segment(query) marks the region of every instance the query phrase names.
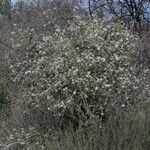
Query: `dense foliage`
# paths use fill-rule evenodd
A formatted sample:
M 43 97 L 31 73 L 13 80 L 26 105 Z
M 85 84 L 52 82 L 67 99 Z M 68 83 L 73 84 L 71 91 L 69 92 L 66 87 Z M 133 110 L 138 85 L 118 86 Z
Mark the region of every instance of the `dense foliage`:
M 3 19 L 0 20 L 0 149 L 27 150 L 60 150 L 80 149 L 87 150 L 102 150 L 121 150 L 149 150 L 150 145 L 150 119 L 149 115 L 150 89 L 150 72 L 149 33 L 143 32 L 148 30 L 148 22 L 143 20 L 141 13 L 148 13 L 143 11 L 147 5 L 138 1 L 125 1 L 118 2 L 90 0 L 86 4 L 86 1 L 70 0 L 61 1 L 57 0 L 40 0 L 32 2 L 20 1 L 12 7 L 9 0 L 3 0 L 4 3 L 0 2 L 0 12 Z M 126 4 L 132 4 L 135 2 L 135 5 L 128 9 L 123 11 Z M 130 19 L 126 19 L 126 14 L 131 10 Z M 136 15 L 138 11 L 137 5 L 141 6 L 140 14 Z M 140 22 L 136 21 L 140 15 Z
M 42 37 L 43 41 L 41 43 L 37 44 L 34 50 L 26 50 L 26 60 L 18 60 L 18 63 L 11 67 L 17 76 L 14 77 L 14 83 L 17 82 L 23 83 L 28 93 L 28 104 L 37 109 L 45 109 L 50 112 L 52 111 L 55 115 L 61 117 L 66 115 L 79 121 L 79 119 L 85 122 L 85 116 L 89 118 L 94 117 L 102 117 L 107 109 L 120 107 L 134 102 L 135 97 L 133 90 L 137 88 L 139 82 L 134 73 L 134 65 L 132 65 L 132 56 L 135 51 L 135 44 L 137 39 L 120 23 L 112 23 L 92 21 L 81 21 L 81 19 L 77 17 L 74 22 L 70 24 L 68 28 L 64 29 L 57 27 L 54 35 L 49 35 Z

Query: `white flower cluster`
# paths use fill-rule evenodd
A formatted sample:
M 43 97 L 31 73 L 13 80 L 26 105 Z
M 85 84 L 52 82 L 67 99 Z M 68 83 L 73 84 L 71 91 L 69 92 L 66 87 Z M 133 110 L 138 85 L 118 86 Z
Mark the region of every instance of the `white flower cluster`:
M 117 23 L 108 24 L 89 21 L 81 21 L 78 17 L 77 20 L 68 27 L 67 29 L 63 30 L 60 29 L 56 30 L 56 34 L 43 37 L 43 42 L 36 46 L 36 50 L 34 57 L 29 66 L 28 71 L 21 73 L 24 77 L 23 80 L 28 79 L 28 75 L 34 72 L 34 79 L 33 77 L 30 84 L 32 88 L 31 93 L 35 95 L 32 100 L 39 103 L 40 105 L 40 101 L 43 105 L 43 101 L 47 101 L 48 105 L 48 110 L 51 110 L 49 105 L 53 106 L 53 109 L 60 107 L 65 109 L 71 105 L 69 104 L 79 104 L 83 101 L 85 101 L 90 105 L 95 106 L 95 108 L 90 111 L 97 112 L 97 106 L 95 105 L 103 107 L 104 104 L 111 103 L 115 103 L 115 101 L 123 101 L 122 107 L 129 98 L 129 94 L 132 95 L 129 89 L 131 86 L 138 82 L 134 77 L 132 73 L 134 71 L 131 67 L 130 62 L 135 49 L 136 38 L 127 31 L 121 24 Z M 30 54 L 31 55 L 29 51 L 27 54 L 28 59 Z M 73 100 L 68 100 L 70 98 Z

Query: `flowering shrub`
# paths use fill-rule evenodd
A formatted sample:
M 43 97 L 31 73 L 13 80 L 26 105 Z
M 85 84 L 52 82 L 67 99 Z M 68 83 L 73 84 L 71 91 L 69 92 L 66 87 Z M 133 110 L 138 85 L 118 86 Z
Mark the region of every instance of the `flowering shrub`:
M 57 28 L 54 35 L 50 35 L 43 37 L 43 41 L 39 43 L 32 50 L 26 49 L 26 56 L 27 60 L 20 61 L 15 69 L 17 75 L 13 80 L 15 82 L 22 81 L 26 88 L 26 93 L 28 96 L 28 103 L 36 109 L 44 109 L 51 113 L 53 112 L 55 116 L 61 117 L 67 113 L 68 117 L 84 119 L 85 116 L 96 117 L 103 116 L 105 112 L 103 111 L 110 106 L 122 106 L 133 101 L 134 94 L 132 92 L 131 87 L 138 85 L 138 81 L 134 75 L 134 69 L 131 63 L 133 53 L 134 55 L 136 37 L 129 33 L 129 31 L 120 23 L 112 23 L 108 24 L 104 22 L 100 23 L 96 21 L 83 21 L 79 18 L 76 18 L 74 22 L 66 29 Z M 24 69 L 18 72 L 17 71 L 20 66 L 24 66 Z

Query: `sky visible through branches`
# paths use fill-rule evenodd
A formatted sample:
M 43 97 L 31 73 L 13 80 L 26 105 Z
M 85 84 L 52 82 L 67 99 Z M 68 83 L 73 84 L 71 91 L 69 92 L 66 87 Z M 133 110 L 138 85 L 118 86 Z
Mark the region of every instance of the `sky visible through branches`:
M 13 5 L 17 0 L 12 0 Z

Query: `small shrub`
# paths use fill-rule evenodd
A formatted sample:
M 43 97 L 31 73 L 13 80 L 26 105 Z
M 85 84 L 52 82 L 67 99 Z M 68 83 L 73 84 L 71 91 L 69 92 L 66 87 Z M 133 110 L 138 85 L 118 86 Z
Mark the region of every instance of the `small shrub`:
M 5 70 L 0 70 L 0 109 L 4 107 L 4 106 L 10 102 L 9 93 L 10 84 L 8 76 L 8 72 Z

